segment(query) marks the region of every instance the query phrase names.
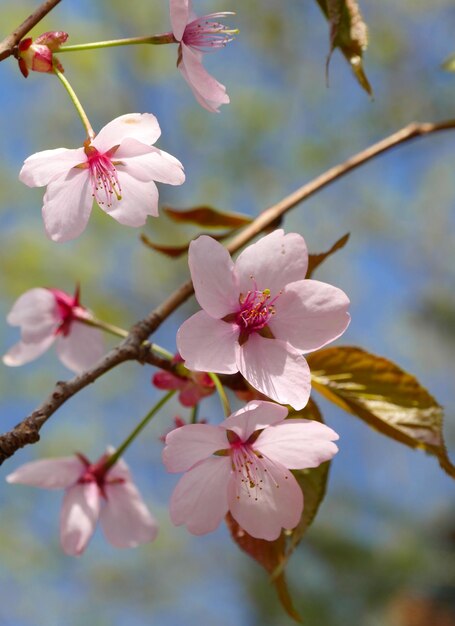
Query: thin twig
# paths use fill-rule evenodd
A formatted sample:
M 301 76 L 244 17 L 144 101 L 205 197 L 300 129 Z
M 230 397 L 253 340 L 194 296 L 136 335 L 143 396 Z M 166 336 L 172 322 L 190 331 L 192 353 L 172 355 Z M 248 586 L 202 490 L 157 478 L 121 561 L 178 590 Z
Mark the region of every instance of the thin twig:
M 130 360 L 136 360 L 142 363 L 147 362 L 167 370 L 171 367 L 168 361 L 152 355 L 148 346 L 143 343 L 174 311 L 193 294 L 192 282 L 187 281 L 145 318 L 134 325 L 125 340 L 109 352 L 105 356 L 97 365 L 67 382 L 58 382 L 44 403 L 9 432 L 0 436 L 0 465 L 20 448 L 39 440 L 39 431 L 52 414 L 67 400 L 78 392 L 121 363 Z M 295 206 L 334 181 L 381 154 L 411 140 L 445 130 L 455 129 L 455 120 L 449 120 L 437 123 L 412 123 L 348 159 L 342 163 L 331 168 L 263 212 L 226 246 L 231 253 L 237 251 Z
M 61 0 L 46 0 L 19 26 L 0 43 L 0 61 L 5 59 L 14 54 L 15 48 L 24 36 L 46 16 Z

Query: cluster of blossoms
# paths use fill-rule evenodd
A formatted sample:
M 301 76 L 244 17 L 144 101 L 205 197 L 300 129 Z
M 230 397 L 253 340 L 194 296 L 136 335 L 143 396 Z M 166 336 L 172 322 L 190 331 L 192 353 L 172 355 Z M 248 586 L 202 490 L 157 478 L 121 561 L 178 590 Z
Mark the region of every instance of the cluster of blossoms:
M 157 372 L 151 381 L 159 389 L 178 390 L 181 404 L 193 408 L 215 391 L 215 374 L 230 375 L 240 373 L 252 389 L 246 395 L 255 399 L 217 425 L 200 421 L 188 424 L 179 418 L 164 440 L 163 463 L 170 473 L 183 473 L 169 503 L 171 520 L 197 535 L 215 531 L 228 511 L 244 531 L 257 538 L 274 541 L 283 529 L 293 529 L 300 522 L 305 498 L 292 470 L 314 468 L 336 455 L 338 435 L 324 424 L 306 419 L 288 418 L 287 404 L 300 411 L 308 402 L 311 386 L 310 370 L 304 356 L 338 338 L 349 325 L 348 298 L 343 291 L 325 283 L 307 279 L 308 251 L 302 236 L 277 230 L 244 249 L 234 262 L 222 244 L 207 236 L 199 236 L 189 247 L 189 266 L 197 300 L 202 309 L 184 322 L 177 333 L 177 353 L 170 363 L 170 371 Z M 78 237 L 85 229 L 94 203 L 123 226 L 142 227 L 149 215 L 158 217 L 158 191 L 155 182 L 181 186 L 185 179 L 183 166 L 176 158 L 154 146 L 161 133 L 157 119 L 150 113 L 131 113 L 115 118 L 96 135 L 86 119 L 87 139 L 76 149 L 59 148 L 36 153 L 25 160 L 19 178 L 29 187 L 46 187 L 42 210 L 46 233 L 53 241 L 62 242 Z M 158 526 L 142 499 L 121 456 L 131 438 L 116 452 L 111 448 L 94 464 L 83 455 L 28 463 L 10 474 L 7 482 L 65 491 L 61 519 L 61 544 L 66 554 L 79 555 L 84 551 L 99 520 L 108 541 L 116 547 L 130 547 L 154 540 Z M 4 364 L 15 367 L 34 360 L 55 343 L 60 361 L 77 374 L 93 366 L 103 355 L 102 328 L 89 310 L 80 304 L 79 290 L 72 296 L 57 289 L 35 287 L 18 298 L 6 319 L 11 325 L 20 327 L 21 339 L 3 357 Z M 201 63 L 204 52 L 225 46 L 235 33 L 217 21 L 230 13 L 215 13 L 199 18 L 193 13 L 190 0 L 170 0 L 172 32 L 157 37 L 178 44 L 178 67 L 200 104 L 213 113 L 230 100 L 224 87 L 208 74 Z M 67 33 L 55 32 L 21 42 L 17 52 L 21 71 L 60 72 L 64 70 L 53 55 L 67 39 Z
M 335 432 L 324 424 L 304 419 L 287 419 L 287 403 L 300 410 L 308 401 L 311 381 L 308 366 L 302 354 L 321 347 L 339 336 L 349 324 L 348 299 L 341 290 L 321 282 L 305 279 L 308 257 L 305 242 L 300 235 L 277 230 L 245 249 L 234 264 L 224 247 L 209 237 L 203 236 L 192 242 L 189 253 L 189 264 L 197 299 L 203 310 L 189 318 L 180 328 L 177 338 L 180 353 L 171 361 L 176 366 L 184 362 L 191 371 L 185 376 L 170 372 L 159 372 L 152 377 L 155 387 L 180 391 L 179 399 L 184 406 L 194 406 L 215 390 L 207 371 L 232 374 L 240 370 L 247 381 L 263 395 L 276 402 L 253 400 L 218 425 L 203 423 L 186 424 L 183 420 L 176 420 L 174 429 L 166 435 L 162 461 L 169 472 L 185 472 L 171 497 L 170 514 L 175 525 L 186 525 L 190 532 L 199 535 L 215 530 L 228 511 L 243 529 L 252 536 L 271 541 L 278 537 L 282 528 L 291 529 L 299 523 L 303 508 L 303 494 L 291 471 L 316 467 L 337 453 Z M 156 526 L 134 487 L 123 463 L 110 466 L 106 455 L 93 465 L 80 455 L 74 458 L 30 463 L 9 475 L 9 481 L 47 488 L 66 488 L 61 521 L 62 544 L 67 554 L 79 554 L 86 546 L 98 517 L 109 541 L 118 547 L 134 545 L 154 539 Z M 6 364 L 17 365 L 40 354 L 55 340 L 77 345 L 82 332 L 100 332 L 84 324 L 92 315 L 80 306 L 78 292 L 74 297 L 57 290 L 33 289 L 19 298 L 8 317 L 10 323 L 21 326 L 22 340 L 3 357 Z M 60 359 L 66 362 L 58 345 Z

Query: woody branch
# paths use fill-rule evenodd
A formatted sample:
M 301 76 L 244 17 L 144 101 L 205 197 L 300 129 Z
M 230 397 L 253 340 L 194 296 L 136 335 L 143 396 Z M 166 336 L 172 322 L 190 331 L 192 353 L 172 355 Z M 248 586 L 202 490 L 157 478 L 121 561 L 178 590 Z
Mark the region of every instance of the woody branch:
M 146 341 L 155 330 L 183 303 L 193 294 L 193 284 L 189 281 L 183 284 L 146 317 L 135 324 L 131 329 L 127 338 L 111 350 L 93 367 L 76 377 L 66 382 L 57 382 L 53 390 L 43 403 L 10 431 L 0 435 L 0 465 L 20 448 L 38 441 L 40 437 L 39 433 L 42 427 L 55 411 L 71 397 L 123 362 L 135 360 L 141 363 L 148 363 L 168 370 L 171 366 L 169 362 L 154 355 Z M 232 254 L 237 251 L 259 234 L 272 225 L 288 211 L 323 188 L 379 155 L 416 138 L 423 137 L 442 131 L 455 129 L 455 119 L 434 123 L 412 123 L 385 138 L 328 170 L 283 199 L 265 210 L 226 246 Z M 58 3 L 54 0 L 43 5 L 54 5 Z

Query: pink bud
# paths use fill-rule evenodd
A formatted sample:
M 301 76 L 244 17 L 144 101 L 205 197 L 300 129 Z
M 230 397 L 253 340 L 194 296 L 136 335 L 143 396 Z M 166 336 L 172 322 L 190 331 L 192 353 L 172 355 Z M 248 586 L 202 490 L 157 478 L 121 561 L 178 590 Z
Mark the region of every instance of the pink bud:
M 62 72 L 63 68 L 57 59 L 53 59 L 53 52 L 57 51 L 62 43 L 67 40 L 68 34 L 62 31 L 45 32 L 35 39 L 29 38 L 24 39 L 19 43 L 17 56 L 18 56 L 19 67 L 24 77 L 28 76 L 30 70 L 45 73 L 52 73 L 54 65 Z

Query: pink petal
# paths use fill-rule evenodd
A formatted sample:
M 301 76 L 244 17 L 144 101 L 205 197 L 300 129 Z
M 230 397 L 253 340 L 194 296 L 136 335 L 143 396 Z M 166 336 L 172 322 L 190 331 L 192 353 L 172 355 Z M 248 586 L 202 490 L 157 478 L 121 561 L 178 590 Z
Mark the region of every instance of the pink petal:
M 239 331 L 237 326 L 212 318 L 204 311 L 200 311 L 183 323 L 177 334 L 177 346 L 180 353 L 185 360 L 185 364 L 188 369 L 196 371 L 213 372 L 228 374 L 236 373 L 238 369 L 236 362 L 236 350 Z
M 165 371 L 161 371 L 154 374 L 152 381 L 154 386 L 155 386 L 159 389 L 164 390 L 181 389 L 186 383 L 186 381 L 176 376 L 170 372 Z
M 83 148 L 73 149 L 57 148 L 59 149 L 48 150 L 36 153 L 26 159 L 19 175 L 19 179 L 25 184 L 30 187 L 39 187 L 47 185 L 52 179 L 63 177 L 74 167 L 87 161 Z
M 136 139 L 142 143 L 149 145 L 154 144 L 159 137 L 161 132 L 157 119 L 154 115 L 147 113 L 142 114 L 138 113 L 130 113 L 116 118 L 103 127 L 92 142 L 92 144 L 99 152 L 104 153 L 116 146 L 121 144 L 126 138 Z
M 59 489 L 66 488 L 76 483 L 85 468 L 81 461 L 76 456 L 51 459 L 45 459 L 24 464 L 6 477 L 7 483 L 21 484 L 48 489 Z
M 225 430 L 217 426 L 206 424 L 189 424 L 173 430 L 167 434 L 165 442 L 166 444 L 162 454 L 162 460 L 168 472 L 182 472 L 190 469 L 197 463 L 206 459 L 219 450 L 228 449 L 229 445 Z
M 170 0 L 170 16 L 173 33 L 178 42 L 182 39 L 184 31 L 189 21 L 189 14 L 191 7 L 190 0 Z
M 185 383 L 178 397 L 180 403 L 184 406 L 190 408 L 196 406 L 200 400 L 204 397 L 213 393 L 213 389 L 210 388 L 204 389 L 196 384 L 189 380 L 189 381 Z
M 67 554 L 73 556 L 78 556 L 84 551 L 95 529 L 99 514 L 100 506 L 100 497 L 98 488 L 95 482 L 81 484 L 77 484 L 69 488 L 66 492 L 63 501 L 60 522 L 60 538 L 63 551 Z
M 254 288 L 254 282 L 259 290 L 269 289 L 273 297 L 278 295 L 280 291 L 289 283 L 304 279 L 306 274 L 308 262 L 308 253 L 304 239 L 297 233 L 284 234 L 283 230 L 279 229 L 262 238 L 245 249 L 238 257 L 235 264 L 235 271 L 238 277 L 241 292 L 246 293 Z
M 238 368 L 247 381 L 256 389 L 273 400 L 281 404 L 289 404 L 297 410 L 301 409 L 308 403 L 311 387 L 311 379 L 309 367 L 305 359 L 288 343 L 275 339 L 264 338 L 257 334 L 252 334 L 239 351 L 238 360 Z
M 28 343 L 32 342 L 35 343 L 41 341 L 53 333 L 60 321 L 58 310 L 55 298 L 50 290 L 42 288 L 36 288 L 28 291 L 23 294 L 17 299 L 7 317 L 7 322 L 14 326 L 21 326 L 21 337 L 24 342 Z
M 339 449 L 333 442 L 339 438 L 336 432 L 325 425 L 316 421 L 300 419 L 290 419 L 278 424 L 274 425 L 264 430 L 253 445 L 254 449 L 276 462 L 290 469 L 303 469 L 317 467 L 323 462 L 332 459 Z
M 178 66 L 179 70 L 191 89 L 196 99 L 201 106 L 211 112 L 219 112 L 219 107 L 223 104 L 228 104 L 230 100 L 225 87 L 209 74 L 203 66 L 201 60 L 203 54 L 198 51 L 194 50 L 187 46 L 183 42 L 180 44 L 182 59 Z
M 246 441 L 255 431 L 265 428 L 275 423 L 284 420 L 289 411 L 284 407 L 275 403 L 260 401 L 251 401 L 241 409 L 231 415 L 220 424 L 221 427 L 233 431 L 239 436 L 242 441 Z
M 200 535 L 211 532 L 218 527 L 228 510 L 227 491 L 231 473 L 231 461 L 229 457 L 210 457 L 194 467 L 183 475 L 172 494 L 170 505 L 170 516 L 173 523 L 178 526 L 184 524 L 190 533 Z
M 154 540 L 157 534 L 158 528 L 157 524 L 147 507 L 135 485 L 129 482 L 106 484 L 105 489 L 107 500 L 100 514 L 100 522 L 104 533 L 108 541 L 117 548 L 131 548 Z
M 303 280 L 288 285 L 283 294 L 275 301 L 276 313 L 269 322 L 270 329 L 276 338 L 286 340 L 300 351 L 307 352 L 321 348 L 337 338 L 345 331 L 350 321 L 350 316 L 348 312 L 350 301 L 343 291 L 331 285 L 313 280 Z
M 228 489 L 229 508 L 233 517 L 244 530 L 253 537 L 272 541 L 278 538 L 282 528 L 291 529 L 298 525 L 303 509 L 303 494 L 293 475 L 284 467 L 264 457 L 256 472 L 257 481 L 262 480 L 261 484 L 250 484 L 248 480 L 240 482 L 242 475 L 238 474 L 233 475 Z
M 98 329 L 86 325 L 77 321 L 72 323 L 68 336 L 59 335 L 56 347 L 58 356 L 62 363 L 71 370 L 77 373 L 80 373 L 94 365 L 100 360 L 104 353 L 104 344 L 102 332 Z
M 196 297 L 201 307 L 212 317 L 219 319 L 237 310 L 239 306 L 239 291 L 234 274 L 234 264 L 226 248 L 211 237 L 203 235 L 190 243 L 188 261 Z
M 123 458 L 119 458 L 116 462 L 114 466 L 109 470 L 108 475 L 108 479 L 111 481 L 118 480 L 122 480 L 132 482 L 132 477 L 130 472 L 129 467 Z M 112 455 L 116 449 L 112 446 L 108 446 L 105 454 Z
M 139 227 L 144 225 L 149 214 L 157 218 L 158 214 L 158 191 L 154 181 L 144 182 L 138 180 L 125 171 L 118 170 L 118 175 L 120 183 L 122 196 L 119 201 L 115 196 L 112 199 L 112 206 L 108 207 L 106 205 L 100 206 L 103 210 L 121 224 L 133 227 Z
M 114 162 L 121 161 L 117 166 L 118 172 L 125 171 L 132 177 L 141 181 L 147 182 L 152 180 L 163 183 L 174 185 L 181 185 L 185 180 L 185 175 L 183 171 L 183 165 L 173 156 L 152 146 L 146 146 L 135 139 L 127 139 L 123 141 L 119 149 L 114 156 Z
M 65 178 L 59 178 L 50 182 L 44 197 L 43 216 L 47 235 L 54 241 L 62 242 L 76 238 L 84 231 L 91 213 L 93 199 L 88 170 L 80 169 L 72 169 Z
M 36 343 L 25 343 L 21 341 L 14 345 L 2 358 L 4 364 L 11 367 L 20 366 L 34 360 L 40 356 L 51 346 L 55 339 L 55 335 L 51 335 Z

